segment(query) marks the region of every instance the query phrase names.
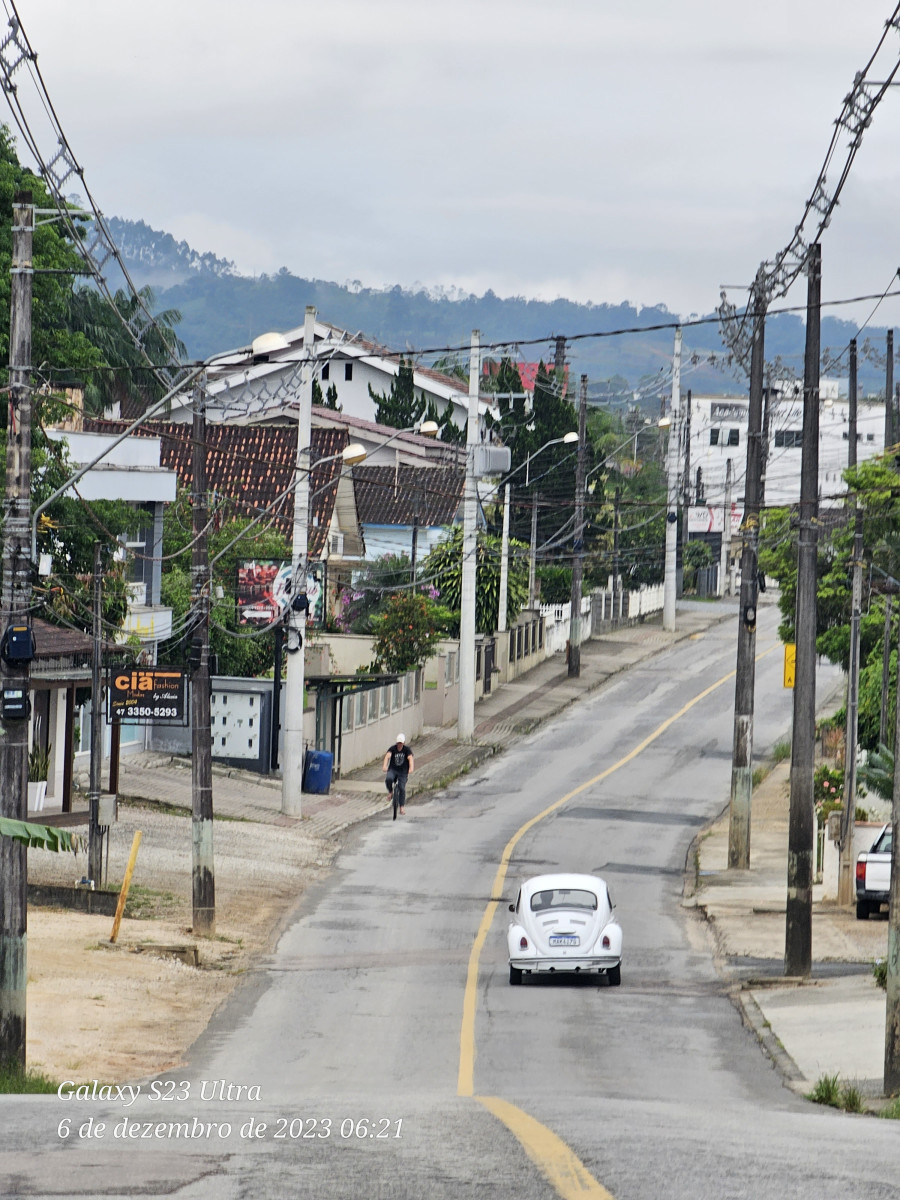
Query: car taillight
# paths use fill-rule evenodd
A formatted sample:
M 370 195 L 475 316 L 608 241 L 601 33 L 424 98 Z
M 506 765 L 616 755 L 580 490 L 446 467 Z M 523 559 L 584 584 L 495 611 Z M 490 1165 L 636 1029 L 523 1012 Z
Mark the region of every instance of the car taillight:
M 527 938 L 523 935 L 520 939 L 520 949 L 528 949 L 528 942 Z
M 866 859 L 863 857 L 857 860 L 856 867 L 856 884 L 864 890 L 865 889 L 866 875 Z
M 608 935 L 604 935 L 602 939 L 602 947 L 605 949 L 609 949 L 611 944 L 610 939 Z

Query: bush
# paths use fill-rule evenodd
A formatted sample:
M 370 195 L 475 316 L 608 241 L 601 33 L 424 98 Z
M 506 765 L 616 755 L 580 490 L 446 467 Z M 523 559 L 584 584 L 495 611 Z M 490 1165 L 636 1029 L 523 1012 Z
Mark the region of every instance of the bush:
M 398 592 L 391 596 L 384 611 L 372 620 L 375 634 L 373 647 L 376 660 L 385 671 L 399 674 L 418 668 L 434 653 L 437 642 L 441 639 L 452 615 L 421 594 L 408 592 Z
M 878 959 L 873 962 L 872 974 L 878 987 L 886 991 L 887 981 L 887 959 Z

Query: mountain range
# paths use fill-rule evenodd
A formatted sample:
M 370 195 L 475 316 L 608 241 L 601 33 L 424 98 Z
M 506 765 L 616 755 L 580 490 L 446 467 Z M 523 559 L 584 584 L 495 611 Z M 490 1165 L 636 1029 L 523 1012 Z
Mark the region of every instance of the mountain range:
M 619 405 L 638 399 L 642 407 L 657 410 L 672 358 L 675 315 L 663 305 L 639 308 L 631 304 L 585 304 L 563 299 L 545 301 L 419 288 L 368 288 L 356 281 L 341 283 L 297 277 L 284 268 L 275 274 L 250 277 L 239 273 L 232 262 L 195 249 L 144 223 L 112 217 L 109 228 L 136 286 L 152 286 L 158 311 L 175 308 L 183 315 L 177 329 L 192 358 L 203 358 L 222 350 L 247 344 L 262 331 L 291 329 L 302 325 L 307 304 L 316 306 L 320 319 L 398 351 L 414 351 L 427 363 L 457 361 L 467 367 L 469 338 L 473 328 L 481 331 L 482 344 L 511 346 L 524 361 L 553 360 L 555 336 L 566 336 L 570 381 L 587 374 L 591 401 Z M 746 394 L 747 382 L 742 370 L 729 365 L 713 314 L 708 314 L 707 323 L 684 328 L 682 388 L 705 394 Z M 778 373 L 802 377 L 805 325 L 799 314 L 785 313 L 769 317 L 766 326 L 766 357 L 777 362 Z M 875 360 L 885 345 L 885 329 L 870 328 L 865 332 L 874 349 L 872 355 L 860 354 L 859 379 L 864 394 L 884 394 L 884 367 Z M 821 338 L 825 359 L 840 354 L 857 331 L 855 324 L 823 314 Z M 823 373 L 831 377 L 841 372 L 827 365 Z M 110 276 L 111 287 L 122 283 Z

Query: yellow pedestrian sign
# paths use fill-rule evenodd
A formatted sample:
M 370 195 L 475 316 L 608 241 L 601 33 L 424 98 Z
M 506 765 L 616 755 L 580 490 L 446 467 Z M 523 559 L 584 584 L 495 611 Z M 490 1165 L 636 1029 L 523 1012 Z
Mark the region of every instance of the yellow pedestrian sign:
M 796 644 L 787 642 L 784 646 L 784 661 L 783 684 L 784 688 L 793 688 L 795 684 L 796 652 Z

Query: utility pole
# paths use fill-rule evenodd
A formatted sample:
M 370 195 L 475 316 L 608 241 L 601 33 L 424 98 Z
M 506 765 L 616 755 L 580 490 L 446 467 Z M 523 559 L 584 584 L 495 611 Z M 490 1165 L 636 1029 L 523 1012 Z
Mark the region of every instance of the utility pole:
M 479 440 L 478 398 L 480 375 L 480 333 L 476 329 L 471 335 L 464 512 L 460 629 L 459 696 L 457 735 L 461 742 L 472 742 L 474 734 L 476 604 L 477 502 L 477 484 L 475 474 L 475 453 Z
M 192 672 L 191 703 L 192 727 L 192 870 L 193 930 L 195 934 L 212 936 L 215 932 L 215 880 L 213 846 L 213 810 L 210 713 L 211 689 L 209 654 L 210 578 L 207 534 L 208 520 L 207 492 L 206 379 L 204 372 L 195 388 L 193 399 L 192 462 L 192 613 L 194 628 L 191 646 Z
M 501 560 L 499 595 L 499 603 L 497 629 L 498 633 L 506 632 L 507 626 L 509 546 L 510 501 L 511 485 L 507 481 L 504 490 L 504 501 L 502 531 Z
M 838 846 L 840 852 L 838 904 L 849 904 L 851 900 L 853 868 L 852 851 L 856 801 L 859 683 L 860 667 L 860 633 L 862 590 L 863 544 L 863 512 L 857 495 L 855 502 L 855 526 L 852 571 L 852 589 L 847 709 L 845 741 L 845 761 L 843 805 Z M 848 434 L 848 468 L 854 468 L 857 462 L 857 341 L 852 338 L 849 349 L 849 411 Z
M 900 836 L 900 755 L 895 755 L 892 797 L 891 824 L 894 850 L 891 859 L 886 987 L 886 1018 L 884 1072 L 884 1095 L 894 1095 L 900 1092 L 900 854 L 897 849 Z M 900 701 L 896 705 L 894 745 L 900 747 Z M 897 695 L 900 696 L 900 654 L 898 654 Z
M 535 605 L 536 593 L 536 555 L 537 533 L 537 491 L 532 494 L 529 566 L 529 583 L 528 587 L 529 599 L 529 608 L 533 609 Z
M 411 541 L 411 555 L 410 578 L 413 591 L 415 591 L 418 542 L 419 517 L 417 512 L 413 518 Z
M 754 312 L 751 354 L 744 506 L 741 528 L 742 540 L 740 600 L 735 686 L 735 696 L 730 801 L 728 869 L 748 870 L 750 865 L 753 728 L 755 708 L 755 659 L 758 589 L 758 549 L 762 460 L 763 393 L 764 389 L 766 299 L 761 285 L 754 285 L 751 297 Z M 730 536 L 730 511 L 725 514 Z
M 312 388 L 315 357 L 315 307 L 307 306 L 305 311 L 304 334 L 304 354 L 308 363 L 300 378 L 292 544 L 291 601 L 288 618 L 286 647 L 288 654 L 285 692 L 284 757 L 282 776 L 282 813 L 298 818 L 302 815 L 304 676 L 304 636 L 306 631 L 307 595 L 307 576 Z
M 879 743 L 887 746 L 889 742 L 888 724 L 889 720 L 889 688 L 891 641 L 892 609 L 892 597 L 891 593 L 885 593 L 885 618 L 883 642 L 883 664 Z
M 88 876 L 99 887 L 102 880 L 102 839 L 99 821 L 99 810 L 103 745 L 103 689 L 101 663 L 102 625 L 102 544 L 95 540 L 93 561 L 92 616 L 93 651 L 92 667 L 90 763 L 89 768 L 89 809 Z
M 821 272 L 821 246 L 816 242 L 809 248 L 807 322 L 806 336 L 796 612 L 795 617 L 796 662 L 790 789 L 785 951 L 785 974 L 789 976 L 809 976 L 812 963 L 812 898 L 814 827 L 814 788 L 817 579 L 819 395 Z
M 2 604 L 4 628 L 24 619 L 30 602 L 31 346 L 34 212 L 31 192 L 19 192 L 14 196 L 12 242 L 9 384 L 6 467 L 6 497 L 2 555 Z M 11 1071 L 24 1071 L 26 1058 L 27 916 L 27 848 L 12 838 L 0 836 L 0 1066 Z M 27 820 L 27 779 L 29 666 L 10 663 L 0 656 L 0 684 L 5 705 L 7 695 L 19 691 L 23 710 L 20 717 L 2 716 L 0 748 L 0 816 Z
M 685 412 L 683 424 L 684 432 L 684 471 L 682 483 L 682 562 L 684 562 L 684 553 L 689 543 L 689 512 L 691 501 L 691 481 L 690 477 L 691 463 L 690 447 L 691 443 L 691 426 L 692 392 L 689 388 L 686 394 Z
M 730 573 L 732 487 L 732 459 L 728 458 L 726 462 L 725 496 L 723 516 L 723 527 L 720 562 L 720 579 L 718 591 L 720 596 L 730 595 L 729 579 Z
M 619 584 L 619 523 L 621 488 L 617 486 L 614 493 L 613 538 L 613 549 L 612 560 L 613 568 L 612 591 L 612 619 L 613 625 L 617 624 L 617 602 L 621 604 Z
M 893 423 L 893 393 L 894 389 L 893 380 L 894 353 L 893 346 L 893 329 L 888 329 L 886 337 L 886 363 L 885 386 L 885 407 L 884 446 L 885 454 L 894 443 L 895 435 Z
M 570 620 L 568 674 L 569 678 L 580 677 L 581 659 L 581 615 L 584 548 L 584 504 L 585 482 L 587 392 L 588 376 L 582 373 L 580 381 L 578 444 L 576 466 L 572 580 L 570 598 Z
M 665 544 L 663 627 L 666 631 L 675 631 L 676 604 L 677 510 L 678 500 L 677 475 L 679 447 L 680 372 L 681 368 L 682 330 L 679 326 L 675 332 L 671 409 L 667 455 L 667 504 Z

